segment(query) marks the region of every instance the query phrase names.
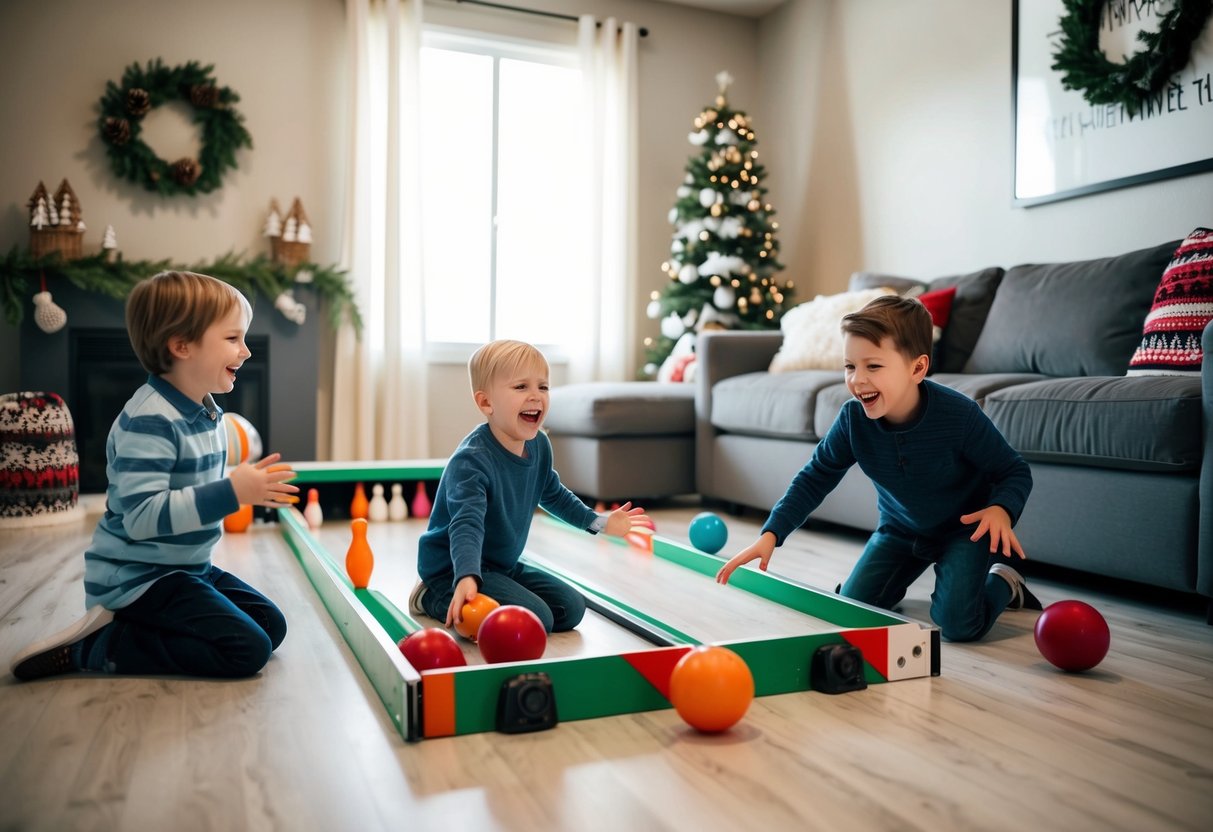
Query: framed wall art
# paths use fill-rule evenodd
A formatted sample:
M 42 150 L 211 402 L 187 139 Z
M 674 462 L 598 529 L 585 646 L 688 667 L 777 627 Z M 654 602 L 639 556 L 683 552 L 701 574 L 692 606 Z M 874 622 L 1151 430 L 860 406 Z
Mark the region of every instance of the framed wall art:
M 1185 4 L 1185 0 L 1106 0 L 1014 0 L 1012 26 L 1013 196 L 1015 204 L 1026 207 L 1213 169 L 1213 25 L 1206 15 L 1164 16 Z M 1152 65 L 1157 75 L 1158 58 L 1170 56 L 1174 64 L 1183 60 L 1183 49 L 1190 50 L 1186 61 L 1151 93 L 1135 92 L 1143 84 L 1125 82 L 1131 70 Z M 1142 31 L 1159 34 L 1152 47 L 1137 39 Z M 1099 51 L 1112 63 L 1101 61 Z

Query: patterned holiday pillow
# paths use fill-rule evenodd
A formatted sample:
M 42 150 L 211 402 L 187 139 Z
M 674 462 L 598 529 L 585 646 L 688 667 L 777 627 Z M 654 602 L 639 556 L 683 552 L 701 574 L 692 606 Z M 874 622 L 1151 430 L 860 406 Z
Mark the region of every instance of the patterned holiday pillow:
M 1213 317 L 1213 230 L 1198 227 L 1178 247 L 1164 272 L 1155 294 L 1152 307 L 1145 320 L 1142 340 L 1131 359 L 1127 375 L 1200 375 L 1202 356 L 1201 338 L 1204 327 Z

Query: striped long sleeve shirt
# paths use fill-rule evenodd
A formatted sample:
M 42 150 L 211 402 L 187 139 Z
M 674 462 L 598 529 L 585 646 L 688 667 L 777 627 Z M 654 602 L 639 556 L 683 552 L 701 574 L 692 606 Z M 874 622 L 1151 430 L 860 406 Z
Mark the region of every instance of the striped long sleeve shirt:
M 123 408 L 107 436 L 107 506 L 85 555 L 86 604 L 118 609 L 133 602 L 157 579 L 175 571 L 201 575 L 209 569 L 212 548 L 222 535 L 221 519 L 240 508 L 231 481 L 224 475 L 226 436 L 221 410 L 208 394 L 204 404 L 195 403 L 161 377 L 150 376 Z
M 847 401 L 828 432 L 770 514 L 762 530 L 773 532 L 779 545 L 802 524 L 855 463 L 876 487 L 880 522 L 906 534 L 934 539 L 969 528 L 960 523 L 959 516 L 997 504 L 1005 508 L 1014 524 L 1025 506 L 1032 484 L 1031 469 L 971 398 L 927 379 L 922 382 L 926 405 L 915 423 L 894 428 L 865 416 L 858 400 Z

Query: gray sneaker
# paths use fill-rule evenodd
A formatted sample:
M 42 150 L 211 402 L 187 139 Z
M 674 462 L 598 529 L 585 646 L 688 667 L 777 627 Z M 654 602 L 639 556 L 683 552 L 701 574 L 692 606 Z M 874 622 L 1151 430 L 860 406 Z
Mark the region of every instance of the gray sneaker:
M 1012 590 L 1012 595 L 1006 609 L 1011 610 L 1042 610 L 1043 606 L 1037 598 L 1027 587 L 1022 575 L 1010 565 L 1003 563 L 996 563 L 990 567 L 989 573 L 997 575 L 1008 583 Z
M 408 601 L 408 610 L 410 614 L 414 616 L 427 614 L 422 606 L 422 599 L 427 591 L 427 586 L 419 579 L 411 591 Z

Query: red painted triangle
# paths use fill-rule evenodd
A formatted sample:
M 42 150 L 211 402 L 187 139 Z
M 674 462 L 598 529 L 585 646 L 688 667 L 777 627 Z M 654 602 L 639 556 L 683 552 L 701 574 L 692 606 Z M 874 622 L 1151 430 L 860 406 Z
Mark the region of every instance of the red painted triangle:
M 848 630 L 841 632 L 842 637 L 849 643 L 859 649 L 862 653 L 865 661 L 884 677 L 888 679 L 888 632 L 882 628 L 876 629 L 864 629 Z
M 687 646 L 656 649 L 640 652 L 621 654 L 621 658 L 628 662 L 631 666 L 661 693 L 663 697 L 669 699 L 669 682 L 674 667 L 681 658 L 693 648 Z

